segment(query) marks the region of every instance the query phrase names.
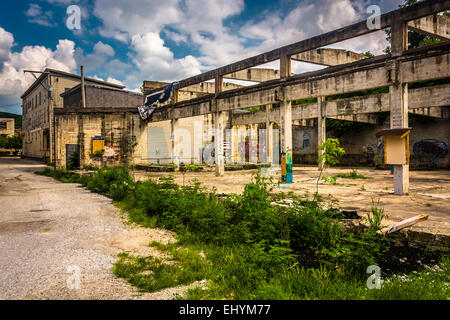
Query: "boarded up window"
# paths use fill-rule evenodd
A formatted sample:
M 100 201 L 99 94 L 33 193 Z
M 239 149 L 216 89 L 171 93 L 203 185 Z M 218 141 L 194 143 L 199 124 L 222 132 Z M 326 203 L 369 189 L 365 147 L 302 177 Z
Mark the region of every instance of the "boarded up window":
M 167 163 L 171 162 L 171 154 L 169 144 L 171 145 L 170 134 L 170 122 L 168 126 L 160 127 L 148 127 L 148 159 L 150 163 L 157 163 L 155 162 Z

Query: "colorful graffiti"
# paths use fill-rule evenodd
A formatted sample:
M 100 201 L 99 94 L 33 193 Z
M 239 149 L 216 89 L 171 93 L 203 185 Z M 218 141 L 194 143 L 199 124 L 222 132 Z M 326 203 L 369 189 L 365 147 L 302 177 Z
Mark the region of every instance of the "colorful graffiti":
M 416 142 L 413 146 L 413 152 L 416 157 L 421 157 L 429 159 L 434 166 L 438 158 L 447 155 L 449 151 L 447 144 L 443 141 L 435 139 L 424 139 Z
M 292 152 L 288 151 L 287 153 L 282 153 L 281 156 L 281 170 L 282 174 L 281 181 L 284 183 L 291 184 L 293 183 L 292 162 Z

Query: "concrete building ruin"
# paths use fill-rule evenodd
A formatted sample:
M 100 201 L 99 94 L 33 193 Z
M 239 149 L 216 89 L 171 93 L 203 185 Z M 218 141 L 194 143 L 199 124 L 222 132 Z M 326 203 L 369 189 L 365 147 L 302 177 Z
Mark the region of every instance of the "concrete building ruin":
M 408 129 L 412 127 L 408 145 L 411 156 L 403 163 L 394 165 L 394 190 L 397 195 L 408 191 L 410 165 L 449 168 L 448 144 L 450 139 L 449 123 L 450 90 L 449 83 L 450 73 L 449 62 L 448 17 L 438 14 L 450 8 L 450 0 L 424 2 L 384 14 L 380 18 L 381 29 L 391 28 L 391 53 L 369 58 L 349 51 L 325 47 L 380 30 L 370 29 L 364 21 L 252 57 L 179 81 L 170 100 L 155 110 L 148 122 L 140 120 L 136 107 L 144 97 L 128 97 L 121 105 L 105 98 L 100 105 L 89 105 L 89 97 L 86 108 L 80 108 L 80 97 L 75 88 L 62 95 L 65 105 L 55 112 L 58 147 L 57 167 L 67 166 L 67 144 L 79 145 L 82 165 L 93 164 L 94 145 L 102 145 L 116 150 L 110 154 L 119 154 L 114 161 L 125 165 L 181 162 L 205 162 L 205 154 L 212 156 L 217 175 L 223 175 L 225 163 L 244 161 L 279 164 L 279 153 L 293 152 L 296 163 L 314 163 L 318 153 L 317 146 L 334 133 L 325 131 L 327 119 L 340 119 L 362 124 L 343 133 L 340 137 L 347 154 L 343 162 L 349 164 L 384 165 L 384 139 L 374 135 L 381 129 Z M 429 46 L 408 50 L 408 29 L 435 36 L 443 41 Z M 321 70 L 294 75 L 291 71 L 291 59 L 328 66 Z M 166 83 L 144 81 L 145 95 L 157 91 Z M 279 60 L 280 70 L 260 69 L 256 66 Z M 224 83 L 224 79 L 253 81 L 252 85 L 244 86 Z M 236 152 L 244 142 L 244 157 L 240 159 Z M 116 90 L 101 89 L 101 95 L 113 94 Z M 265 144 L 264 157 L 260 157 L 260 145 Z M 257 150 L 256 157 L 251 151 L 247 157 L 245 149 Z M 86 86 L 86 92 L 93 90 L 100 90 Z M 96 141 L 100 136 L 104 142 Z
M 265 141 L 270 141 L 275 123 L 280 129 L 280 152 L 285 153 L 294 149 L 293 122 L 303 125 L 308 124 L 315 126 L 317 146 L 326 139 L 326 118 L 337 118 L 368 123 L 377 122 L 377 114 L 386 113 L 388 117 L 379 124 L 393 129 L 409 127 L 409 113 L 417 114 L 436 119 L 438 124 L 433 124 L 443 141 L 432 137 L 414 142 L 412 149 L 417 156 L 431 156 L 435 163 L 439 157 L 446 157 L 442 165 L 448 168 L 448 108 L 450 104 L 448 82 L 449 64 L 448 17 L 438 14 L 450 8 L 450 1 L 426 1 L 382 15 L 380 19 L 380 29 L 391 28 L 391 53 L 366 59 L 354 57 L 353 61 L 342 61 L 338 58 L 325 69 L 298 75 L 291 75 L 291 59 L 311 59 L 315 49 L 318 55 L 323 47 L 378 31 L 368 27 L 365 21 L 292 44 L 183 80 L 176 86 L 178 90 L 210 80 L 215 80 L 215 93 L 186 101 L 179 101 L 176 92 L 171 104 L 160 108 L 154 113 L 149 126 L 165 125 L 169 135 L 174 141 L 174 132 L 181 120 L 204 115 L 212 116 L 218 139 L 214 139 L 216 172 L 220 176 L 224 170 L 224 129 L 230 125 L 248 125 L 263 124 L 267 128 Z M 229 77 L 242 79 L 257 80 L 254 67 L 276 60 L 280 61 L 280 73 L 260 73 L 259 84 L 232 90 L 224 90 L 223 79 Z M 437 44 L 408 51 L 408 28 L 434 35 L 444 40 Z M 395 194 L 407 193 L 409 181 L 409 156 L 405 163 L 394 166 Z M 266 105 L 265 112 L 236 116 L 234 110 Z M 368 90 L 371 94 L 346 98 L 329 99 L 338 95 L 357 93 Z M 293 106 L 293 102 L 308 99 L 313 101 Z M 379 149 L 379 144 L 372 142 L 370 150 Z M 377 89 L 383 93 L 372 94 Z M 313 139 L 313 134 L 309 134 L 308 140 Z M 176 144 L 172 142 L 172 154 Z M 317 58 L 316 62 L 327 64 Z M 271 150 L 272 155 L 279 150 Z M 429 85 L 428 81 L 433 81 L 433 85 Z M 421 125 L 419 120 L 415 125 Z

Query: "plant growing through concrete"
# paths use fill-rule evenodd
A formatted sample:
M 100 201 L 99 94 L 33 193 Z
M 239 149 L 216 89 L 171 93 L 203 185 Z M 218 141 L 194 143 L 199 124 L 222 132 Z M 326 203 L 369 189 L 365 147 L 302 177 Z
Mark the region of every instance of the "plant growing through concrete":
M 380 207 L 380 202 L 378 199 L 376 203 L 375 202 L 372 198 L 372 203 L 371 210 L 372 211 L 367 214 L 367 220 L 369 223 L 369 230 L 375 232 L 381 229 L 381 226 L 382 222 L 386 217 L 386 215 L 383 208 Z
M 341 173 L 334 176 L 337 177 L 347 179 L 369 179 L 369 178 L 361 174 L 360 175 L 356 169 L 354 169 L 347 173 Z
M 339 163 L 338 157 L 344 155 L 345 151 L 340 145 L 339 139 L 335 138 L 328 138 L 319 146 L 319 150 L 324 152 L 319 155 L 317 161 L 320 167 L 319 177 L 318 177 L 316 185 L 316 194 L 318 194 L 319 184 L 322 174 L 325 169 L 335 165 Z
M 337 177 L 335 176 L 325 176 L 321 179 L 325 182 L 327 182 L 331 184 L 332 185 L 336 185 L 337 183 Z

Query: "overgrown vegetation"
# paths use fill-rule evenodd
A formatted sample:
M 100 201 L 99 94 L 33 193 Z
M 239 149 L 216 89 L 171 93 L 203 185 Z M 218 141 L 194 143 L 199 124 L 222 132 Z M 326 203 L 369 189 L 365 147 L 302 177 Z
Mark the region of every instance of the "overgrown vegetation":
M 165 178 L 136 182 L 126 169 L 110 168 L 97 170 L 90 175 L 79 176 L 63 171 L 45 170 L 39 174 L 49 175 L 67 182 L 79 182 L 89 189 L 106 195 L 116 200 L 115 204 L 127 212 L 131 221 L 149 227 L 161 227 L 177 232 L 177 242 L 168 244 L 152 243 L 151 245 L 163 253 L 163 258 L 133 256 L 125 253 L 120 255 L 112 271 L 118 276 L 124 278 L 143 291 L 154 291 L 202 280 L 204 288 L 197 287 L 189 290 L 185 298 L 198 299 L 389 299 L 408 298 L 448 298 L 448 289 L 441 284 L 450 279 L 447 272 L 423 275 L 428 281 L 435 280 L 435 284 L 432 288 L 419 274 L 404 284 L 401 279 L 392 279 L 379 290 L 368 290 L 366 284 L 366 267 L 376 263 L 387 249 L 387 242 L 375 234 L 376 228 L 352 233 L 346 232 L 335 216 L 338 211 L 334 202 L 325 203 L 319 195 L 314 202 L 307 194 L 303 197 L 290 196 L 290 206 L 286 207 L 271 204 L 286 200 L 286 195 L 274 192 L 274 185 L 270 179 L 254 175 L 252 182 L 246 185 L 242 195 L 219 196 L 214 190 L 207 190 L 198 183 L 182 186 L 175 184 L 173 178 Z M 442 268 L 447 271 L 449 260 L 442 261 Z M 424 291 L 422 285 L 431 290 Z

